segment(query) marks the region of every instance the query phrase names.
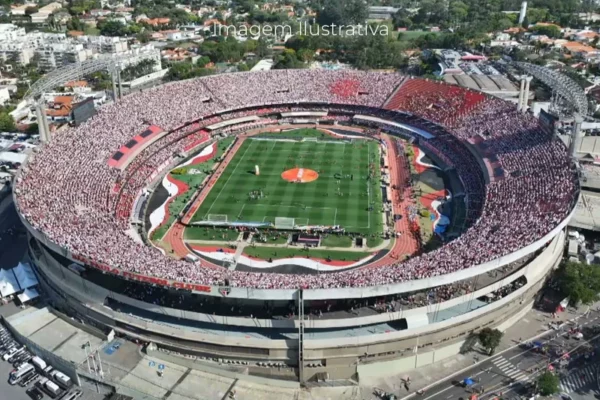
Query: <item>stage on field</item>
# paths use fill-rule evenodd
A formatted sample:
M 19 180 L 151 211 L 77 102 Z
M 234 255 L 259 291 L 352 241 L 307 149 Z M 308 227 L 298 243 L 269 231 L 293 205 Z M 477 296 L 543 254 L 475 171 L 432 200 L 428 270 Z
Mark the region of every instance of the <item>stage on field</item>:
M 192 224 L 221 225 L 242 225 L 283 229 L 300 229 L 317 226 L 336 227 L 345 231 L 366 234 L 378 234 L 382 232 L 382 209 L 379 143 L 373 140 L 339 140 L 327 135 L 321 138 L 315 129 L 304 129 L 246 139 L 211 190 L 192 219 Z

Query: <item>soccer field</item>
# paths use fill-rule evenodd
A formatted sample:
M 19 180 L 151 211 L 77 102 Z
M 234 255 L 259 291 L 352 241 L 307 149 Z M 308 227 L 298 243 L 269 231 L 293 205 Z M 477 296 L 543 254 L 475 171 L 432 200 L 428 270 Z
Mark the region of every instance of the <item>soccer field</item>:
M 280 137 L 298 137 L 299 130 L 286 133 L 270 135 L 273 140 L 246 139 L 211 190 L 193 218 L 193 222 L 224 219 L 228 222 L 263 223 L 274 223 L 276 218 L 294 218 L 295 225 L 339 225 L 348 231 L 363 234 L 382 233 L 379 150 L 377 141 L 357 140 L 352 142 L 327 138 L 321 141 L 286 141 L 274 140 Z M 260 175 L 255 174 L 255 165 L 259 165 Z M 303 130 L 309 136 L 316 136 L 310 134 L 312 130 Z

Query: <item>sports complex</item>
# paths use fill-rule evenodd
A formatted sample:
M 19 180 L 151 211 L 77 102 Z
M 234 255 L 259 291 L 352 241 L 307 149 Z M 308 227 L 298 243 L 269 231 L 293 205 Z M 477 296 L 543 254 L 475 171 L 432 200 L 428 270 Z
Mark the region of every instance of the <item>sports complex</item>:
M 531 115 L 519 112 L 514 104 L 479 92 L 424 79 L 380 72 L 291 70 L 225 74 L 173 83 L 136 93 L 101 108 L 94 118 L 80 126 L 58 133 L 28 160 L 15 181 L 14 194 L 19 215 L 30 233 L 30 254 L 41 282 L 58 309 L 87 323 L 149 345 L 147 351 L 172 363 L 189 359 L 214 370 L 292 382 L 359 381 L 363 377 L 396 374 L 439 361 L 461 351 L 472 334 L 485 327 L 505 329 L 515 323 L 531 308 L 550 271 L 560 263 L 565 241 L 565 229 L 579 196 L 578 172 L 564 144 Z

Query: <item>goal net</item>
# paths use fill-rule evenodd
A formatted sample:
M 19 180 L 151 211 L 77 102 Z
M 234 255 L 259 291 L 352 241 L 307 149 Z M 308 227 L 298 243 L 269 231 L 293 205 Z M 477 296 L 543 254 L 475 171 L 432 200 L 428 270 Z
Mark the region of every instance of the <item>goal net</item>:
M 276 229 L 287 229 L 289 230 L 294 228 L 295 224 L 295 220 L 294 218 L 282 217 L 276 217 L 275 220 L 274 225 Z
M 318 137 L 305 137 L 301 140 L 304 142 L 318 142 Z
M 227 215 L 223 214 L 208 214 L 206 218 L 207 223 L 208 222 L 217 223 L 226 223 L 228 222 L 228 218 Z

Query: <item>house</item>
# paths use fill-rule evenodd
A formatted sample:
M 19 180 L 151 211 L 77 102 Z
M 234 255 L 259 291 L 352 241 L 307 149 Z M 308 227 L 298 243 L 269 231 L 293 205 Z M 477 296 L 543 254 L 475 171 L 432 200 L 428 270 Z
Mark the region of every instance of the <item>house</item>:
M 525 30 L 521 27 L 512 27 L 503 31 L 503 32 L 511 35 L 515 35 L 520 33 L 524 31 Z
M 160 32 L 166 39 L 171 41 L 175 41 L 183 39 L 184 36 L 180 30 L 174 29 L 176 30 L 170 30 L 160 31 Z
M 161 25 L 166 25 L 170 23 L 170 18 L 155 18 L 153 19 L 144 19 L 139 21 L 139 22 L 144 23 L 150 25 L 154 27 Z
M 0 87 L 0 106 L 2 106 L 8 102 L 9 100 L 10 102 L 10 92 L 8 87 Z
M 598 33 L 590 30 L 583 30 L 579 32 L 578 32 L 571 36 L 574 41 L 585 43 L 590 43 L 592 42 L 600 36 Z
M 68 122 L 70 119 L 71 113 L 73 106 L 74 96 L 56 96 L 49 106 L 46 112 L 47 117 L 52 121 L 57 122 Z
M 92 9 L 94 10 L 90 10 L 90 14 L 93 18 L 104 17 L 105 17 L 111 14 L 113 12 L 109 10 L 97 9 Z
M 567 52 L 575 57 L 586 59 L 586 60 L 597 56 L 599 52 L 598 49 L 581 43 L 573 41 L 569 41 L 562 46 L 565 50 Z
M 62 8 L 62 6 L 60 3 L 56 2 L 52 2 L 38 9 L 40 10 L 37 11 L 44 13 L 51 14 L 57 10 Z
M 10 14 L 14 16 L 21 15 L 21 16 L 25 15 L 25 10 L 29 7 L 36 7 L 36 3 L 27 3 L 23 5 L 11 5 L 11 7 Z

